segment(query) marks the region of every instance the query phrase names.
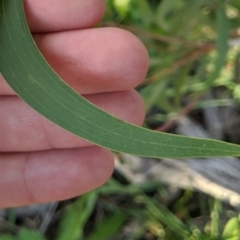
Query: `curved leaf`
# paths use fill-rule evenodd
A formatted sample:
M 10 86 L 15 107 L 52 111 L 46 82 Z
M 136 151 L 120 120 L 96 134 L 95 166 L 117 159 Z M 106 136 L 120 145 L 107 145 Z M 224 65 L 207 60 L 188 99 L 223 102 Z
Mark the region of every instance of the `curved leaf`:
M 125 122 L 106 113 L 87 101 L 79 95 L 65 83 L 58 76 L 47 63 L 38 50 L 33 40 L 27 25 L 23 9 L 23 4 L 22 0 L 0 0 L 0 71 L 8 83 L 20 97 L 34 109 L 51 121 L 72 133 L 90 141 L 96 144 L 112 150 L 138 155 L 151 157 L 180 158 L 214 156 L 235 156 L 240 155 L 240 147 L 236 145 L 226 143 L 214 140 L 209 140 L 190 138 L 163 133 L 156 132 L 141 128 Z

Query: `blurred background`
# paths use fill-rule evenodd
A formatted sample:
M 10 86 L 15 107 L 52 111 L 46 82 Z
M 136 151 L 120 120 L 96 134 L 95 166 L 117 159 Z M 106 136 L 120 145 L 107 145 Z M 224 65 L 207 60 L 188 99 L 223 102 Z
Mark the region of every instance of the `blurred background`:
M 0 210 L 0 240 L 126 240 L 205 240 L 209 239 L 240 240 L 240 163 L 238 158 L 189 159 L 184 161 L 175 161 L 168 159 L 146 159 L 115 152 L 116 167 L 112 178 L 102 187 L 85 195 L 65 201 L 14 209 Z M 114 26 L 130 31 L 140 38 L 148 50 L 150 58 L 150 68 L 145 80 L 137 89 L 144 100 L 147 112 L 144 127 L 170 133 L 217 139 L 240 144 L 240 4 L 239 0 L 106 0 L 107 7 L 105 17 L 98 27 Z

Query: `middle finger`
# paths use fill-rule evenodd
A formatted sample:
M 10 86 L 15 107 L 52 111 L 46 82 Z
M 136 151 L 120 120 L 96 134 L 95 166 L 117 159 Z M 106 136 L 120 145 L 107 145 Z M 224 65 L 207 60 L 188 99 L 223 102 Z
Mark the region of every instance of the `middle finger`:
M 60 77 L 81 94 L 89 94 L 106 92 L 121 91 L 129 90 L 135 87 L 142 81 L 146 74 L 148 66 L 148 55 L 144 46 L 135 36 L 128 32 L 117 28 L 101 28 L 97 29 L 89 29 L 47 34 L 35 34 L 34 38 L 39 48 L 43 55 L 56 72 L 60 75 Z M 0 95 L 8 95 L 15 94 L 0 75 Z

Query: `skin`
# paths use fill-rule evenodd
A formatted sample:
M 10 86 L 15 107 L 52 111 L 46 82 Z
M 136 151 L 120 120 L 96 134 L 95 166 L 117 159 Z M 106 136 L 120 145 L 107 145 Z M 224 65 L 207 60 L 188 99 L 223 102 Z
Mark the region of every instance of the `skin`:
M 94 28 L 104 14 L 104 0 L 24 0 L 28 23 L 38 47 L 48 62 L 63 79 L 78 92 L 95 104 L 110 113 L 120 118 L 141 126 L 145 114 L 144 105 L 139 95 L 134 89 L 145 77 L 148 66 L 148 54 L 142 43 L 130 33 L 116 28 Z M 96 146 L 61 129 L 39 115 L 18 98 L 2 77 L 0 76 L 0 194 L 0 208 L 11 207 L 61 200 L 70 198 L 92 190 L 105 183 L 111 175 L 114 167 L 113 156 L 111 152 Z

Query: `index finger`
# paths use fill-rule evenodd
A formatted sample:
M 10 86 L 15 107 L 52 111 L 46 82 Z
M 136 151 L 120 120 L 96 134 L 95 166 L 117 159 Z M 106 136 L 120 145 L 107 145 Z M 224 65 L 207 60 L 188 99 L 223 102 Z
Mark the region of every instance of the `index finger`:
M 105 8 L 104 0 L 40 0 L 24 0 L 26 15 L 29 26 L 32 32 L 50 32 L 70 30 L 76 29 L 87 28 L 95 26 L 101 19 L 104 14 Z

